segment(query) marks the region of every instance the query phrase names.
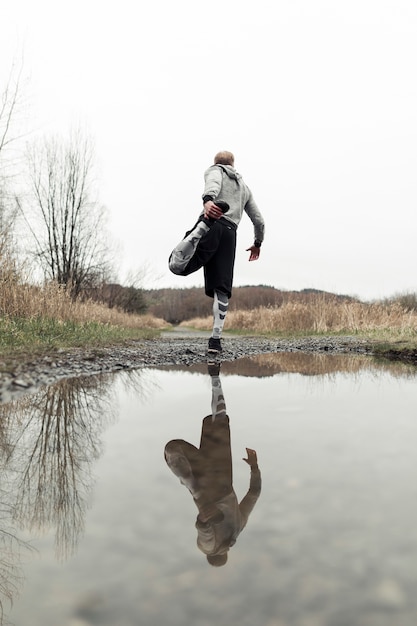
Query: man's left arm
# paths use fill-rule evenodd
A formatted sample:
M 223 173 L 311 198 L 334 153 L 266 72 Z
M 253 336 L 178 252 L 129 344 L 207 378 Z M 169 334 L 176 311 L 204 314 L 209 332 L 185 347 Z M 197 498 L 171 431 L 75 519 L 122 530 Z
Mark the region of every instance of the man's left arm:
M 249 261 L 259 260 L 261 243 L 255 240 L 254 244 L 245 251 L 250 251 Z
M 253 223 L 254 229 L 254 244 L 245 251 L 250 251 L 249 261 L 259 260 L 261 246 L 264 239 L 265 225 L 264 219 L 251 194 L 245 206 L 245 211 Z
M 249 490 L 240 503 L 239 508 L 241 516 L 241 530 L 245 527 L 249 516 L 253 509 L 258 499 L 261 492 L 261 474 L 258 465 L 256 451 L 248 448 L 246 448 L 248 458 L 243 460 L 250 465 L 251 470 Z

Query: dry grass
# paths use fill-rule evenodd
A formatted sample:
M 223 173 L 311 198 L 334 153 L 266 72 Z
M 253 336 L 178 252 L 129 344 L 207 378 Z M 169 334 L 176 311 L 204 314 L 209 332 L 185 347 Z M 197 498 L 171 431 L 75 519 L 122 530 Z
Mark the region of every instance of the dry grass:
M 121 344 L 127 341 L 151 338 L 158 334 L 159 330 L 169 327 L 168 323 L 151 315 L 141 315 L 129 314 L 115 308 L 110 309 L 106 305 L 90 301 L 73 301 L 64 289 L 56 284 L 47 284 L 43 286 L 36 286 L 18 279 L 19 274 L 15 272 L 6 272 L 4 264 L 0 276 L 0 354 L 2 358 L 16 357 L 22 354 L 32 354 L 64 348 Z
M 141 328 L 160 329 L 170 326 L 166 322 L 151 315 L 139 315 L 129 314 L 115 308 L 111 309 L 104 305 L 90 301 L 72 301 L 64 289 L 56 284 L 51 283 L 41 287 L 34 286 L 29 284 L 17 284 L 10 276 L 8 280 L 4 273 L 0 284 L 0 316 L 14 319 L 18 318 L 33 319 L 42 318 L 53 319 L 61 323 L 70 321 L 81 324 L 91 322 L 108 325 L 119 326 L 126 328 Z
M 248 332 L 278 334 L 294 334 L 301 333 L 308 334 L 325 333 L 382 334 L 386 331 L 394 332 L 400 337 L 415 337 L 417 329 L 417 312 L 406 308 L 398 303 L 365 303 L 343 300 L 327 296 L 318 295 L 308 303 L 288 302 L 278 307 L 262 307 L 248 311 L 229 311 L 227 316 L 225 329 Z M 195 318 L 182 324 L 194 328 L 207 330 L 211 328 L 212 322 L 211 318 Z

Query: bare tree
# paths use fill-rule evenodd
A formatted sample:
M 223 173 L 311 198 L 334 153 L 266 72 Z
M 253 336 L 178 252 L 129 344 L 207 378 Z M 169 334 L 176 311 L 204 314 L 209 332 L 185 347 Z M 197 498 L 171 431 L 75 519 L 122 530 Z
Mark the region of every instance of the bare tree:
M 8 202 L 8 198 L 5 190 L 2 186 L 0 180 L 0 278 L 2 278 L 4 273 L 9 273 L 10 268 L 15 266 L 13 244 L 13 230 L 15 219 L 15 212 L 11 210 Z
M 8 280 L 16 276 L 16 246 L 13 238 L 16 219 L 16 209 L 13 199 L 13 194 L 10 189 L 12 176 L 16 173 L 16 155 L 10 150 L 11 144 L 16 144 L 21 137 L 18 128 L 20 124 L 24 101 L 22 83 L 23 62 L 14 61 L 11 65 L 4 87 L 0 87 L 0 281 Z
M 13 142 L 20 138 L 17 133 L 11 133 L 16 116 L 21 108 L 23 100 L 21 83 L 22 81 L 23 63 L 18 64 L 15 60 L 11 66 L 9 74 L 7 78 L 6 83 L 0 94 L 0 155 Z
M 20 209 L 30 229 L 35 246 L 35 256 L 40 263 L 46 279 L 53 280 L 68 289 L 73 297 L 79 296 L 84 289 L 101 283 L 110 272 L 109 247 L 104 238 L 105 210 L 95 197 L 93 174 L 93 147 L 91 139 L 84 133 L 78 129 L 72 131 L 68 139 L 55 136 L 34 142 L 28 149 L 28 163 L 30 186 L 30 192 L 24 203 L 17 200 Z

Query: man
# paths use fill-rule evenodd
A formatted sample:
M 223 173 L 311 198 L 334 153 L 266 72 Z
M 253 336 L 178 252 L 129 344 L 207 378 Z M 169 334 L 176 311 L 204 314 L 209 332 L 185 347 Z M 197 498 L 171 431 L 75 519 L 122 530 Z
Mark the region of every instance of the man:
M 212 413 L 203 419 L 199 449 L 183 439 L 172 440 L 166 444 L 164 454 L 167 465 L 191 494 L 198 510 L 195 526 L 197 530 L 197 546 L 206 556 L 208 563 L 214 566 L 223 566 L 227 561 L 230 548 L 235 544 L 238 537 L 247 524 L 250 515 L 261 493 L 262 480 L 255 449 L 246 448 L 247 458 L 242 458 L 250 467 L 249 489 L 240 502 L 233 487 L 233 478 L 230 425 L 220 378 L 220 364 L 207 366 L 211 378 L 212 396 Z
M 169 270 L 178 275 L 188 275 L 204 267 L 205 291 L 206 295 L 213 298 L 213 328 L 208 347 L 208 353 L 215 355 L 222 351 L 221 338 L 228 307 L 228 302 L 231 297 L 236 244 L 236 230 L 245 211 L 254 225 L 254 244 L 246 250 L 250 252 L 249 261 L 259 260 L 261 244 L 264 238 L 264 221 L 250 190 L 234 167 L 234 155 L 230 152 L 224 151 L 216 154 L 213 165 L 207 169 L 204 175 L 205 183 L 203 197 L 203 210 L 196 224 L 172 252 L 169 261 Z

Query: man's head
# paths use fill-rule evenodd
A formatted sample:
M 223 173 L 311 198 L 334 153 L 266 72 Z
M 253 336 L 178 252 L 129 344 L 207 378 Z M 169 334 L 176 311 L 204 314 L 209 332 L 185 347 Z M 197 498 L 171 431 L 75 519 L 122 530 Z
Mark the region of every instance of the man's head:
M 207 555 L 207 560 L 209 564 L 215 567 L 220 567 L 226 564 L 228 557 L 227 551 L 226 553 L 213 555 Z
M 221 151 L 216 154 L 214 158 L 214 164 L 218 164 L 234 166 L 234 156 L 231 152 L 227 151 Z

